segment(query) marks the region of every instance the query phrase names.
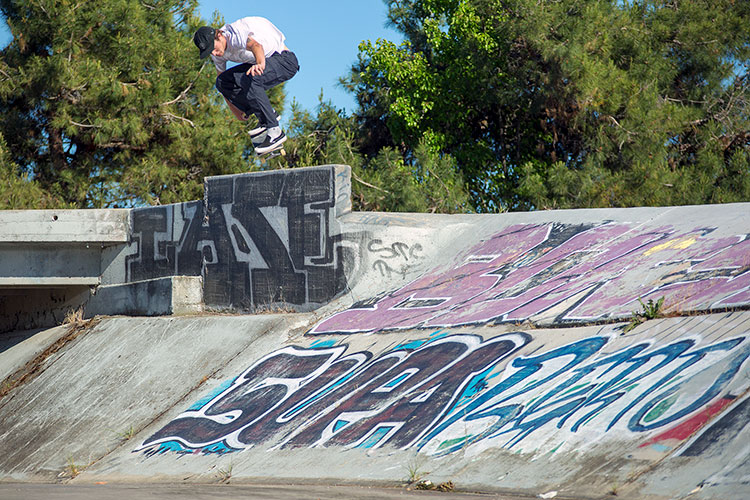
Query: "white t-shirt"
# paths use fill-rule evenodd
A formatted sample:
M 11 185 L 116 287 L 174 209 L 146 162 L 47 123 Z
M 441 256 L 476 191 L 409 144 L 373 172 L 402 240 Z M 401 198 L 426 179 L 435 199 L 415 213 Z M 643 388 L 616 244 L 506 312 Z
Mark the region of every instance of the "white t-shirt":
M 227 39 L 227 45 L 224 55 L 220 57 L 211 56 L 218 71 L 222 72 L 226 70 L 227 61 L 239 63 L 246 63 L 255 64 L 256 60 L 252 52 L 246 49 L 247 38 L 251 37 L 256 41 L 261 44 L 267 57 L 277 52 L 282 52 L 284 48 L 285 37 L 282 32 L 267 19 L 260 17 L 245 17 L 234 22 L 223 26 L 219 29 Z

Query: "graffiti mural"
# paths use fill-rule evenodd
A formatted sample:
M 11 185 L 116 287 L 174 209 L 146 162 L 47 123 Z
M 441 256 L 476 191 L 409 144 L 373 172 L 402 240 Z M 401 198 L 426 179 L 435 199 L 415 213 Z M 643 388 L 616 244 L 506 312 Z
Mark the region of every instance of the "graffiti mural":
M 750 356 L 750 342 L 744 334 L 705 343 L 696 335 L 659 342 L 647 337 L 640 341 L 620 342 L 620 331 L 608 325 L 599 334 L 550 348 L 533 347 L 533 336 L 522 332 L 506 333 L 486 340 L 475 334 L 435 332 L 431 337 L 405 342 L 377 355 L 367 350 L 348 353 L 348 346 L 321 341 L 307 348 L 288 346 L 271 353 L 197 403 L 146 440 L 136 451 L 150 456 L 165 453 L 194 454 L 228 453 L 263 444 L 266 449 L 305 447 L 376 448 L 384 446 L 417 450 L 436 457 L 472 447 L 473 451 L 495 446 L 515 451 L 554 452 L 562 447 L 579 449 L 599 438 L 643 435 L 645 440 L 692 419 L 728 398 L 732 387 Z
M 148 208 L 134 209 L 132 213 L 132 225 L 131 244 L 137 248 L 137 253 L 126 256 L 126 277 L 129 282 L 175 275 L 199 276 L 201 272 L 203 263 L 204 249 L 198 245 L 198 240 L 207 246 L 205 254 L 210 260 L 214 246 L 207 227 L 202 224 L 204 217 L 203 203 L 199 201 L 181 204 Z
M 309 332 L 315 334 L 370 332 L 397 329 L 455 327 L 460 325 L 531 321 L 560 324 L 588 322 L 628 316 L 639 307 L 638 299 L 657 301 L 663 295 L 667 307 L 676 311 L 707 309 L 717 310 L 747 303 L 750 298 L 750 240 L 746 236 L 716 237 L 714 228 L 700 228 L 690 231 L 679 231 L 671 227 L 645 229 L 619 223 L 573 225 L 559 224 L 520 224 L 505 229 L 457 258 L 447 270 L 433 271 L 395 292 L 353 306 L 320 322 Z M 633 280 L 634 271 L 641 279 Z
M 372 269 L 377 270 L 382 277 L 390 278 L 396 275 L 404 276 L 420 262 L 423 258 L 423 246 L 419 243 L 409 244 L 399 241 L 388 244 L 379 239 L 371 239 L 367 245 L 368 256 L 372 262 Z
M 750 413 L 750 396 L 746 393 L 743 398 L 725 398 L 721 401 L 727 406 L 732 405 L 727 410 L 694 435 L 680 450 L 678 454 L 684 457 L 699 457 L 704 458 L 723 455 L 722 468 L 702 483 L 707 486 L 714 486 L 724 484 L 747 485 L 749 479 L 747 469 L 750 462 Z
M 207 305 L 245 307 L 280 302 L 294 304 L 325 303 L 346 288 L 346 280 L 343 263 L 351 257 L 340 236 L 332 233 L 330 226 L 335 203 L 334 168 L 317 168 L 257 175 L 213 177 L 206 180 L 206 201 L 134 210 L 132 218 L 132 254 L 126 258 L 126 281 L 134 281 L 174 275 L 204 276 L 204 299 Z

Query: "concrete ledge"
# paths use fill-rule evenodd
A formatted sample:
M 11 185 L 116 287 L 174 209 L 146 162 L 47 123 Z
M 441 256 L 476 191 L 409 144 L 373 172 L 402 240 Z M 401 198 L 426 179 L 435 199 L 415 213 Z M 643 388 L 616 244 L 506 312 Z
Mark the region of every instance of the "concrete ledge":
M 92 243 L 109 244 L 126 243 L 128 239 L 130 209 L 92 209 L 90 210 L 16 210 L 0 211 L 0 243 L 11 243 L 30 242 L 37 243 Z
M 96 277 L 74 277 L 70 278 L 64 277 L 0 277 L 0 288 L 10 288 L 49 287 L 56 288 L 74 286 L 96 286 L 100 284 L 100 279 L 97 275 Z
M 203 311 L 202 279 L 198 277 L 184 276 L 175 276 L 124 284 L 99 287 L 85 306 L 85 317 L 91 317 L 98 315 L 119 315 L 152 316 L 195 313 Z

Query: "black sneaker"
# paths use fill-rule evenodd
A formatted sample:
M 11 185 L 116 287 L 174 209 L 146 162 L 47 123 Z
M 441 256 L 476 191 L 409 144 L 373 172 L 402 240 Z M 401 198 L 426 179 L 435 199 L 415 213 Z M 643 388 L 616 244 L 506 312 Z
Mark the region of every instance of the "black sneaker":
M 256 147 L 263 143 L 265 139 L 267 132 L 268 128 L 263 126 L 259 126 L 255 128 L 248 131 L 248 135 L 249 134 L 254 147 Z M 277 114 L 276 113 L 277 121 L 281 121 L 281 115 Z
M 248 131 L 254 147 L 257 147 L 262 144 L 265 139 L 267 135 L 267 127 L 258 127 Z
M 282 147 L 287 138 L 283 130 L 280 135 L 272 139 L 266 134 L 264 139 L 262 143 L 258 145 L 255 145 L 255 149 L 256 153 L 260 155 L 273 151 Z

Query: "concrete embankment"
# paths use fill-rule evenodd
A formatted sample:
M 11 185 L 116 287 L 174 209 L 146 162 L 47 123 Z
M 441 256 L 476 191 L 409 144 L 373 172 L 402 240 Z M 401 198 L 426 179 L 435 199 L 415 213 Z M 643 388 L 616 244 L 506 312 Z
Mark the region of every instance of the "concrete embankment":
M 55 480 L 76 475 L 74 482 L 161 481 L 319 481 L 392 484 L 421 478 L 474 491 L 513 491 L 535 495 L 556 492 L 559 497 L 694 498 L 747 498 L 750 494 L 750 406 L 748 402 L 750 341 L 750 205 L 564 211 L 472 216 L 354 213 L 348 206 L 348 169 L 338 166 L 209 180 L 205 202 L 144 209 L 132 213 L 129 243 L 109 252 L 101 283 L 127 294 L 133 283 L 184 275 L 198 277 L 206 311 L 196 315 L 156 317 L 100 317 L 32 335 L 5 335 L 0 364 L 8 376 L 0 403 L 0 473 L 5 481 Z M 236 314 L 243 307 L 256 314 Z

